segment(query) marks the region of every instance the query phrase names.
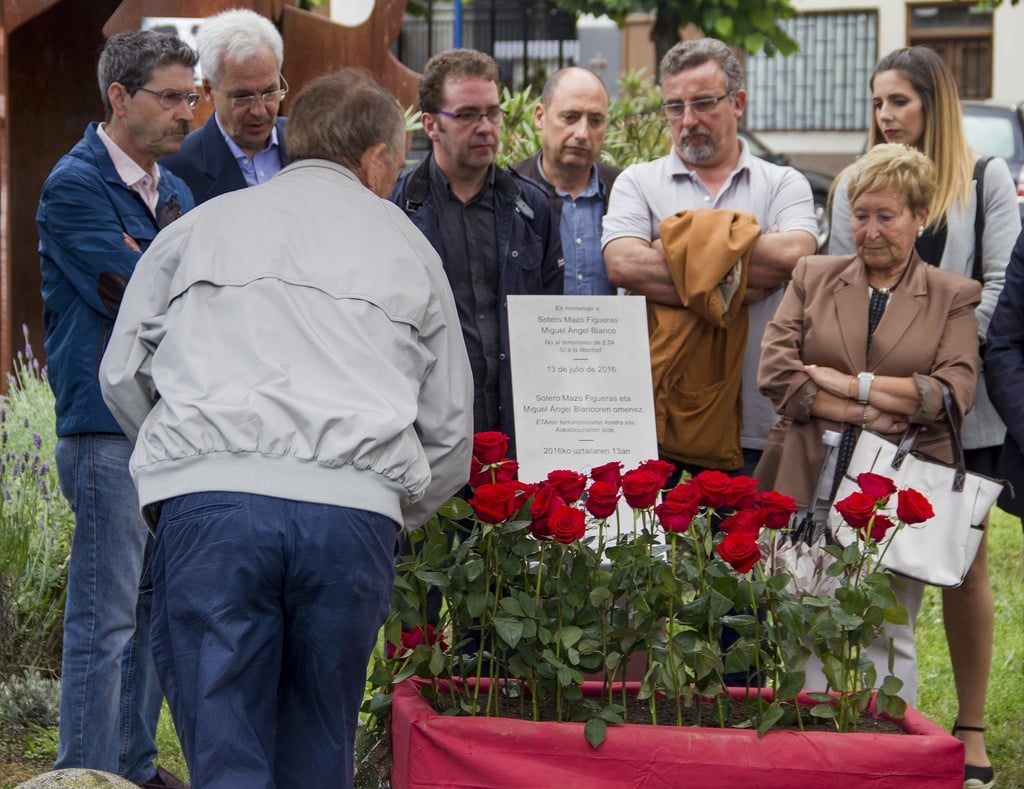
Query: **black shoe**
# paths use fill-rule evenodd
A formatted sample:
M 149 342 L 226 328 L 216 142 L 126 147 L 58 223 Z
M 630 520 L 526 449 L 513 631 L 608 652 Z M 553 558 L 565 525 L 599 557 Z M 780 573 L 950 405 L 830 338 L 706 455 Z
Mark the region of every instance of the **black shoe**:
M 168 771 L 158 766 L 156 775 L 151 779 L 142 785 L 143 789 L 190 789 L 189 784 L 182 781 Z
M 992 789 L 995 783 L 994 778 L 994 771 L 992 766 L 981 766 L 965 764 L 963 789 Z M 962 726 L 956 721 L 952 728 L 952 735 L 956 735 L 957 731 L 968 731 L 984 733 L 986 727 Z

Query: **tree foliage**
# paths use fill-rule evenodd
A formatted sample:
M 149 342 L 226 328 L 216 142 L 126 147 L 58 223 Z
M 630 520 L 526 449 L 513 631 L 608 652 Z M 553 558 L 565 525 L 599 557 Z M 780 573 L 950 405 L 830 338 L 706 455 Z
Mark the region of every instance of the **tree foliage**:
M 789 0 L 553 0 L 561 10 L 577 13 L 606 14 L 621 25 L 628 13 L 650 11 L 655 11 L 655 21 L 651 34 L 658 61 L 679 39 L 679 30 L 692 23 L 706 34 L 752 53 L 763 51 L 769 54 L 791 54 L 797 50 L 797 45 L 779 23 L 796 13 Z

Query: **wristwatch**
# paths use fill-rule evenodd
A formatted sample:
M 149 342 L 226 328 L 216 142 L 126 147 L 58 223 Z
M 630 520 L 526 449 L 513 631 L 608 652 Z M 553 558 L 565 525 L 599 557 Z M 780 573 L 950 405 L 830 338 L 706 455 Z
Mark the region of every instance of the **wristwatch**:
M 857 376 L 858 383 L 857 402 L 863 405 L 867 405 L 871 386 L 875 376 L 872 372 L 860 372 Z

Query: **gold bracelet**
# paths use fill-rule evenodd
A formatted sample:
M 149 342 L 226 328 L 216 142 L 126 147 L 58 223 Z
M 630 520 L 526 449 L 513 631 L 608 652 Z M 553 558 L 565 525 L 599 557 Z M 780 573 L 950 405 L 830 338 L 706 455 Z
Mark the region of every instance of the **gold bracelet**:
M 868 405 L 865 404 L 862 416 L 862 430 L 867 428 L 868 414 Z

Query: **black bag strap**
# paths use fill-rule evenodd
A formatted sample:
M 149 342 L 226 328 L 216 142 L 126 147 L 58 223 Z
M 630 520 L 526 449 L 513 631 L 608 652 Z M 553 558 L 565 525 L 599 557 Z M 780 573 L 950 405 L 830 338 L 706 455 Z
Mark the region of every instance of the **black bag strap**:
M 992 157 L 988 156 L 981 156 L 976 161 L 973 175 L 976 185 L 976 207 L 974 227 L 974 236 L 975 244 L 972 277 L 983 284 L 983 272 L 982 268 L 983 258 L 983 236 L 985 223 L 984 208 L 984 173 Z
M 955 472 L 951 489 L 955 492 L 963 492 L 967 472 L 961 434 L 962 423 L 959 412 L 955 406 L 948 386 L 942 383 L 943 407 L 949 429 L 950 439 L 953 446 L 953 452 Z M 901 439 L 891 464 L 892 468 L 899 469 L 907 454 L 911 452 L 921 427 L 919 424 L 913 424 L 907 430 Z

